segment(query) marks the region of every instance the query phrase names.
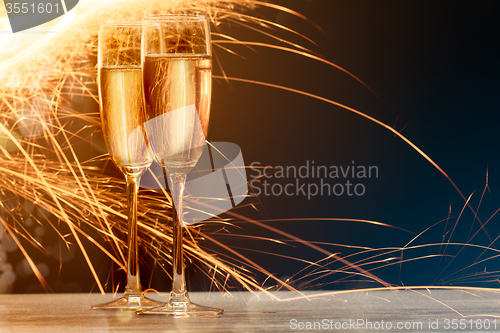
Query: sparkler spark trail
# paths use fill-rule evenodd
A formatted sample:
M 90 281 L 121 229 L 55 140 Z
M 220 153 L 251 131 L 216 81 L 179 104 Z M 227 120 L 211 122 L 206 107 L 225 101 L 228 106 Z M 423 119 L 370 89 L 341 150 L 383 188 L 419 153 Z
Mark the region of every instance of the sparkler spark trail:
M 286 45 L 282 46 L 253 41 L 242 41 L 214 30 L 214 46 L 219 52 L 237 53 L 229 48 L 233 45 L 244 45 L 251 48 L 266 47 L 276 51 L 293 53 L 334 67 L 370 90 L 363 81 L 345 69 L 326 60 L 301 45 L 273 36 L 271 27 L 301 36 L 298 32 L 251 15 L 253 9 L 262 7 L 306 18 L 290 9 L 272 3 L 250 0 L 129 0 L 113 1 L 81 0 L 79 5 L 63 17 L 39 28 L 53 31 L 45 34 L 0 34 L 0 182 L 0 222 L 28 258 L 28 263 L 45 289 L 50 291 L 51 287 L 25 249 L 26 243 L 47 251 L 25 227 L 27 218 L 55 231 L 68 249 L 75 242 L 83 255 L 100 291 L 104 292 L 108 286 L 102 280 L 82 239 L 86 239 L 106 255 L 121 269 L 125 268 L 125 244 L 118 235 L 126 232 L 124 184 L 120 176 L 111 176 L 105 172 L 108 160 L 106 155 L 94 156 L 104 153 L 94 141 L 101 126 L 96 105 L 85 102 L 92 98 L 95 104 L 99 99 L 95 88 L 97 37 L 99 23 L 106 21 L 137 21 L 147 14 L 160 13 L 201 13 L 209 15 L 215 27 L 228 22 L 245 27 Z M 453 247 L 479 248 L 498 255 L 494 249 L 467 243 L 437 242 L 422 245 L 414 243 L 422 234 L 411 239 L 412 246 L 377 248 L 306 241 L 268 225 L 269 220 L 258 221 L 230 211 L 227 218 L 214 218 L 216 232 L 207 231 L 208 223 L 189 229 L 184 246 L 190 261 L 210 279 L 212 288 L 226 291 L 240 287 L 250 290 L 287 289 L 294 290 L 331 283 L 342 283 L 349 278 L 391 286 L 376 275 L 377 269 L 449 254 L 443 253 L 411 256 L 412 251 L 424 248 Z M 266 240 L 279 246 L 306 246 L 326 256 L 318 260 L 306 260 L 276 253 L 275 255 L 306 265 L 289 279 L 281 279 L 221 240 L 224 236 Z M 144 191 L 139 202 L 139 227 L 142 231 L 144 250 L 158 262 L 171 261 L 169 249 L 172 242 L 172 232 L 169 226 L 171 202 L 166 191 Z M 312 94 L 283 86 L 231 77 L 223 73 L 220 79 L 260 84 L 319 99 L 358 114 L 391 131 L 413 148 L 458 188 L 441 168 L 413 143 L 393 128 L 352 108 Z M 239 228 L 247 222 L 270 231 L 284 239 L 225 233 Z M 396 228 L 380 222 L 332 218 L 327 221 L 344 221 L 368 223 L 381 228 Z M 28 205 L 34 205 L 54 216 L 52 220 L 33 214 Z M 357 251 L 346 255 L 324 249 L 330 245 Z M 211 253 L 201 246 L 205 240 L 219 247 L 221 253 Z M 461 278 L 473 280 L 478 275 Z M 493 271 L 483 276 L 495 276 Z M 333 275 L 342 275 L 334 280 Z M 320 282 L 328 277 L 329 282 Z M 474 210 L 469 206 L 480 223 Z
M 257 6 L 272 8 L 301 16 L 283 7 L 251 0 L 208 0 L 188 1 L 174 0 L 152 1 L 129 0 L 116 3 L 107 1 L 83 0 L 69 14 L 36 28 L 48 32 L 44 34 L 21 33 L 0 35 L 0 45 L 10 45 L 0 50 L 0 142 L 2 180 L 0 184 L 1 206 L 5 213 L 0 218 L 6 230 L 28 258 L 28 262 L 46 290 L 50 289 L 34 262 L 29 257 L 19 239 L 24 239 L 43 250 L 43 246 L 23 226 L 26 219 L 33 219 L 39 224 L 54 229 L 69 249 L 71 242 L 76 242 L 101 292 L 105 290 L 81 237 L 85 238 L 111 258 L 120 268 L 124 268 L 124 244 L 117 235 L 124 230 L 122 183 L 119 178 L 101 175 L 106 163 L 106 157 L 83 156 L 81 152 L 89 148 L 97 150 L 88 134 L 100 130 L 100 121 L 95 108 L 77 104 L 89 96 L 97 103 L 95 84 L 95 58 L 98 26 L 105 21 L 138 21 L 147 14 L 162 13 L 201 13 L 209 15 L 215 27 L 228 20 L 263 27 L 266 22 L 242 13 Z M 170 259 L 167 245 L 173 241 L 169 227 L 158 227 L 158 221 L 169 222 L 171 205 L 166 207 L 163 199 L 151 191 L 141 199 L 139 210 L 145 212 L 139 227 L 144 230 L 146 250 L 159 260 Z M 204 235 L 194 228 L 185 246 L 187 252 L 227 281 L 227 276 L 232 276 L 248 289 L 259 289 L 260 285 L 249 272 L 203 251 L 196 242 Z M 55 223 L 33 215 L 23 206 L 27 201 L 55 216 Z M 6 15 L 3 11 L 1 22 L 7 27 Z M 109 251 L 99 237 L 112 246 Z M 67 226 L 68 232 L 63 234 L 61 225 Z

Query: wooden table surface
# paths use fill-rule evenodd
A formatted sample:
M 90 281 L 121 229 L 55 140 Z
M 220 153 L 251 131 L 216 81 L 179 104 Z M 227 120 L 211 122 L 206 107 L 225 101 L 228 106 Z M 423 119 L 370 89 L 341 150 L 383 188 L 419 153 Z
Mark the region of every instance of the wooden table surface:
M 363 290 L 350 292 L 328 292 L 324 291 L 296 293 L 288 292 L 257 293 L 235 292 L 230 295 L 216 292 L 208 293 L 191 293 L 191 299 L 200 304 L 225 309 L 225 314 L 219 318 L 174 318 L 167 316 L 138 316 L 131 312 L 92 311 L 89 306 L 113 299 L 112 294 L 72 294 L 0 295 L 0 332 L 160 332 L 368 332 L 439 332 L 458 331 L 489 332 L 500 331 L 500 290 L 492 289 L 462 289 Z M 149 297 L 166 301 L 167 295 L 148 294 Z

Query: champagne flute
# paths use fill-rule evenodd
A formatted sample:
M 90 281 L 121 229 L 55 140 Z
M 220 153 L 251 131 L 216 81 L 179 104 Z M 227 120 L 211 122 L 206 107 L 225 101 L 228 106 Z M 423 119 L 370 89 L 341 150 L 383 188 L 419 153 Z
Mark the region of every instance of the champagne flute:
M 160 306 L 164 303 L 146 298 L 143 294 L 139 276 L 138 248 L 137 235 L 137 195 L 140 178 L 152 162 L 152 158 L 143 127 L 144 121 L 144 108 L 142 86 L 142 74 L 140 60 L 140 53 L 142 22 L 109 22 L 101 25 L 99 34 L 98 53 L 98 82 L 100 102 L 100 110 L 103 132 L 109 154 L 117 168 L 125 175 L 127 187 L 128 221 L 128 235 L 127 284 L 124 295 L 119 299 L 103 304 L 92 306 L 93 310 L 129 310 L 134 311 L 140 308 Z
M 206 17 L 197 15 L 155 15 L 146 17 L 143 21 L 142 50 L 143 82 L 146 117 L 145 128 L 149 142 L 157 160 L 162 166 L 168 179 L 173 201 L 173 274 L 172 289 L 169 302 L 161 307 L 139 310 L 137 314 L 168 314 L 178 317 L 219 316 L 224 310 L 201 306 L 191 302 L 186 289 L 183 254 L 183 197 L 186 175 L 195 165 L 202 154 L 208 127 L 211 96 L 212 54 L 209 24 Z

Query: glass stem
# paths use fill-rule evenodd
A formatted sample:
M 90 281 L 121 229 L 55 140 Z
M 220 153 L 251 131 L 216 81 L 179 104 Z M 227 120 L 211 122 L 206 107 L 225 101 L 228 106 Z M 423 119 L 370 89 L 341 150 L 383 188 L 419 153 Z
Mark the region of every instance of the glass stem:
M 185 185 L 186 175 L 181 173 L 174 173 L 169 175 L 172 187 L 171 190 L 173 201 L 173 254 L 173 273 L 172 290 L 170 300 L 170 302 L 190 302 L 186 288 L 184 268 L 183 249 L 183 205 L 183 197 Z
M 142 288 L 140 282 L 139 272 L 138 251 L 137 226 L 137 208 L 138 184 L 140 180 L 140 175 L 126 174 L 127 190 L 128 218 L 128 252 L 127 275 L 127 283 L 125 295 L 142 295 Z

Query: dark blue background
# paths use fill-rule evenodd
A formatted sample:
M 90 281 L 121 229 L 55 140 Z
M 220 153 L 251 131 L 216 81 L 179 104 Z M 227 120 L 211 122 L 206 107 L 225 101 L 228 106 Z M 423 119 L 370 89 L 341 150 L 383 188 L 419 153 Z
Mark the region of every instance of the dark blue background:
M 288 14 L 262 10 L 257 15 L 284 25 L 306 35 L 316 42 L 316 46 L 296 36 L 276 30 L 276 35 L 304 45 L 363 80 L 377 95 L 346 74 L 328 65 L 286 52 L 257 47 L 254 52 L 244 48 L 235 48 L 245 59 L 226 54 L 216 47 L 215 51 L 228 75 L 282 85 L 318 95 L 354 108 L 393 127 L 420 148 L 448 174 L 466 198 L 472 194 L 471 207 L 476 211 L 488 176 L 489 186 L 476 216 L 484 224 L 499 207 L 500 176 L 499 143 L 499 67 L 500 3 L 494 0 L 460 1 L 283 0 L 274 2 L 300 12 L 322 28 L 323 33 L 306 21 Z M 410 233 L 383 227 L 350 222 L 316 221 L 267 222 L 305 240 L 380 248 L 404 246 L 416 235 L 444 219 L 450 218 L 425 232 L 412 244 L 431 244 L 446 241 L 487 246 L 500 234 L 499 218 L 495 217 L 472 239 L 480 224 L 467 207 L 455 226 L 465 202 L 448 180 L 416 151 L 389 131 L 374 123 L 341 108 L 293 93 L 250 84 L 217 80 L 215 84 L 209 139 L 215 141 L 230 141 L 240 145 L 247 165 L 258 161 L 264 166 L 300 166 L 313 159 L 316 165 L 350 165 L 352 160 L 361 165 L 378 165 L 380 178 L 364 181 L 367 191 L 363 197 L 316 197 L 308 201 L 305 197 L 261 196 L 260 213 L 240 210 L 257 219 L 302 218 L 348 218 L 374 220 L 407 229 Z M 477 272 L 499 270 L 500 261 L 493 259 L 474 265 L 482 250 L 451 245 L 446 247 L 428 246 L 404 253 L 404 258 L 418 259 L 404 264 L 374 270 L 375 274 L 394 284 L 455 284 L 496 285 L 492 278 L 469 276 Z M 314 261 L 326 256 L 303 246 L 282 248 L 255 240 L 247 243 L 247 247 Z M 303 267 L 302 263 L 277 257 L 254 254 L 247 252 L 277 276 L 290 276 Z M 254 41 L 263 38 L 235 25 L 224 26 L 220 28 L 242 40 Z M 323 287 L 348 288 L 353 284 L 333 283 L 342 275 L 330 275 L 322 280 Z M 273 237 L 271 233 L 245 223 L 242 233 Z M 345 255 L 358 251 L 324 244 L 325 249 Z M 481 259 L 497 254 L 488 249 Z M 353 286 L 373 286 L 377 285 L 357 282 Z M 269 38 L 268 43 L 286 46 Z M 367 267 L 375 268 L 384 265 L 379 263 Z M 472 264 L 470 269 L 459 271 Z

